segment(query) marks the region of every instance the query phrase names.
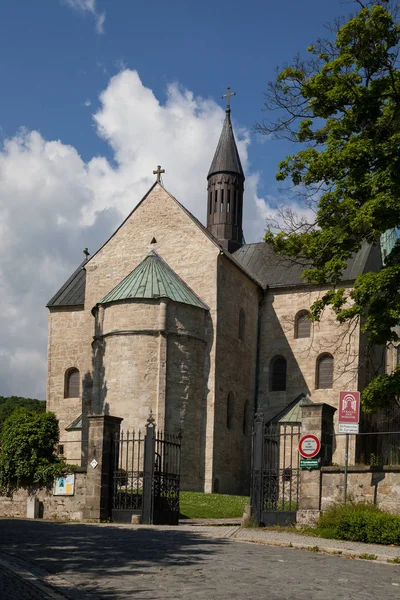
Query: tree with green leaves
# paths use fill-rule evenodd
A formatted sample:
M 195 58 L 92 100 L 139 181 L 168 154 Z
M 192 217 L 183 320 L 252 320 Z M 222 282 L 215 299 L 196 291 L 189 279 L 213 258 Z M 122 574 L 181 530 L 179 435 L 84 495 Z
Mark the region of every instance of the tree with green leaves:
M 4 422 L 13 412 L 17 407 L 22 407 L 35 412 L 45 412 L 46 408 L 46 404 L 45 401 L 29 398 L 15 396 L 7 397 L 0 396 L 0 434 Z
M 9 493 L 20 487 L 46 486 L 65 471 L 65 464 L 55 453 L 56 445 L 59 440 L 59 432 L 58 421 L 54 413 L 38 413 L 19 407 L 8 418 L 4 423 L 0 438 L 0 490 Z
M 275 81 L 269 84 L 265 105 L 266 111 L 274 111 L 275 119 L 257 124 L 255 128 L 261 133 L 287 139 L 300 144 L 299 151 L 287 157 L 278 165 L 277 180 L 289 180 L 295 191 L 303 195 L 316 216 L 312 222 L 297 218 L 288 210 L 283 216 L 290 225 L 277 232 L 270 228 L 265 237 L 266 242 L 274 245 L 275 250 L 305 264 L 304 278 L 306 282 L 318 284 L 330 283 L 330 289 L 311 308 L 311 318 L 318 321 L 325 307 L 332 307 L 340 324 L 358 319 L 370 345 L 384 345 L 399 340 L 395 328 L 400 325 L 400 244 L 396 244 L 379 272 L 372 272 L 359 275 L 351 291 L 340 286 L 341 275 L 350 257 L 361 248 L 362 243 L 378 244 L 383 233 L 400 225 L 400 78 L 399 65 L 400 31 L 398 3 L 385 0 L 355 1 L 356 13 L 329 28 L 328 39 L 319 39 L 307 49 L 308 59 L 295 58 L 293 63 L 279 70 Z M 364 408 L 370 410 L 389 405 L 400 395 L 400 369 L 390 375 L 377 375 L 362 394 Z

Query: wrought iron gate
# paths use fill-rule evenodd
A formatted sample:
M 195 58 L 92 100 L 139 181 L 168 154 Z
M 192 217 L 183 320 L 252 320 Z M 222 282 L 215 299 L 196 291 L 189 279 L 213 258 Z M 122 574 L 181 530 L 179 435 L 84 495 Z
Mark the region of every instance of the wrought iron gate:
M 284 525 L 296 522 L 296 514 L 299 498 L 300 471 L 298 445 L 301 435 L 301 423 L 265 423 L 262 415 L 257 415 L 253 426 L 252 466 L 251 500 L 252 514 L 260 525 Z
M 140 515 L 142 523 L 151 524 L 178 524 L 179 515 L 180 468 L 181 436 L 156 431 L 152 415 L 150 415 L 146 427 L 146 434 L 131 432 L 122 433 L 115 439 L 113 448 L 114 456 L 112 505 L 111 510 L 112 519 L 117 522 L 131 522 L 132 515 Z

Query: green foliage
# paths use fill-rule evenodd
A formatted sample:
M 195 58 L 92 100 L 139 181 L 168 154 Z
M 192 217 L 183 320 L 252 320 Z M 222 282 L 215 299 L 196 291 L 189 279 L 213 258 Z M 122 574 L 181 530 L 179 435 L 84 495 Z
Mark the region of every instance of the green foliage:
M 319 536 L 329 538 L 379 544 L 400 544 L 400 517 L 395 515 L 384 512 L 375 506 L 370 504 L 362 504 L 348 503 L 345 505 L 338 505 L 329 509 L 322 514 L 317 523 L 317 527 L 315 531 Z
M 244 510 L 244 506 L 249 503 L 249 497 L 245 496 L 241 496 L 195 492 L 180 492 L 180 506 L 181 518 L 238 518 L 242 517 Z
M 7 397 L 0 396 L 0 434 L 4 422 L 12 413 L 17 407 L 22 407 L 35 412 L 45 412 L 46 407 L 46 403 L 40 400 L 15 396 Z
M 399 67 L 400 31 L 397 3 L 390 4 L 385 0 L 373 0 L 363 3 L 355 1 L 359 11 L 346 22 L 336 23 L 330 39 L 320 39 L 307 49 L 310 57 L 306 60 L 295 58 L 294 63 L 281 70 L 267 93 L 266 110 L 276 110 L 277 120 L 256 125 L 256 129 L 262 133 L 287 138 L 302 145 L 300 150 L 281 161 L 277 174 L 278 181 L 290 180 L 298 193 L 303 193 L 315 209 L 315 223 L 289 221 L 289 226 L 275 234 L 269 230 L 264 240 L 274 245 L 276 252 L 300 259 L 307 267 L 304 274 L 306 282 L 331 284 L 332 289 L 311 307 L 311 318 L 318 321 L 325 307 L 331 306 L 340 322 L 359 320 L 371 346 L 398 340 L 394 327 L 400 324 L 400 245 L 395 246 L 380 272 L 359 275 L 351 292 L 340 287 L 342 273 L 350 257 L 361 248 L 363 242 L 379 244 L 380 237 L 385 231 L 397 228 L 400 223 L 400 74 Z M 363 394 L 364 405 L 369 410 L 389 405 L 400 390 L 400 374 L 380 376 Z
M 65 464 L 55 455 L 55 447 L 59 439 L 58 421 L 53 413 L 37 413 L 18 407 L 5 422 L 1 434 L 0 471 L 0 489 L 8 493 L 19 487 L 28 487 L 34 485 L 46 485 L 65 470 Z

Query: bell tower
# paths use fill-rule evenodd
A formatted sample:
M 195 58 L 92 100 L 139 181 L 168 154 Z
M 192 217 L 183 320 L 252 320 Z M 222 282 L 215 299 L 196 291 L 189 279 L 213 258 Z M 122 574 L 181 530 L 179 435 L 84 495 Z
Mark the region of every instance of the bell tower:
M 244 183 L 245 179 L 238 152 L 232 127 L 230 115 L 230 97 L 236 95 L 228 89 L 227 94 L 221 97 L 227 98 L 226 115 L 221 134 L 207 178 L 208 182 L 207 219 L 207 228 L 223 247 L 227 251 L 234 252 L 242 246 L 243 234 L 242 228 Z

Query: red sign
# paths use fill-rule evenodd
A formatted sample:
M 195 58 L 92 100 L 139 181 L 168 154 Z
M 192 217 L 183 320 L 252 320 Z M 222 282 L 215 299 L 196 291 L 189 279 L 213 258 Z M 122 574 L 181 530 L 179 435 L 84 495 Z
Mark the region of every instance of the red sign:
M 358 423 L 360 415 L 360 392 L 356 391 L 341 391 L 339 399 L 339 410 L 338 423 Z
M 300 439 L 298 448 L 301 455 L 305 458 L 312 458 L 316 456 L 320 452 L 321 446 L 320 440 L 316 436 L 312 434 L 306 434 Z

